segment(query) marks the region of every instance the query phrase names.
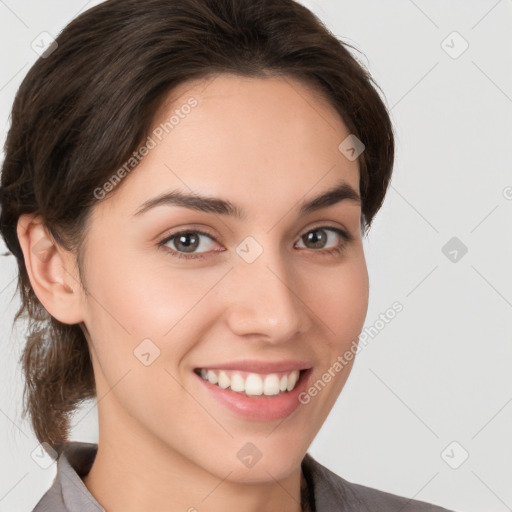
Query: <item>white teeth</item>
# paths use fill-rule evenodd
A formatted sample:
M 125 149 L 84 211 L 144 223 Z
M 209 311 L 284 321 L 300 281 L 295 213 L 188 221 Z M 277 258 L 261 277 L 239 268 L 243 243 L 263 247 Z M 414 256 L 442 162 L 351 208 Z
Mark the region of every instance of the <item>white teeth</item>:
M 279 379 L 277 375 L 273 374 L 266 376 L 263 384 L 264 390 L 264 394 L 267 395 L 274 395 L 278 394 L 280 390 L 279 387 Z
M 219 374 L 218 381 L 218 385 L 222 388 L 224 389 L 229 387 L 230 385 L 230 379 L 225 372 L 221 371 Z
M 231 378 L 231 390 L 239 392 L 243 392 L 245 389 L 245 385 L 243 377 L 239 374 L 234 374 Z
M 218 382 L 218 378 L 216 373 L 211 370 L 208 370 L 207 373 L 206 379 L 210 382 L 214 384 L 217 384 Z
M 282 392 L 293 390 L 297 383 L 300 374 L 299 370 L 295 370 L 283 375 L 273 374 L 264 375 L 253 373 L 246 374 L 245 379 L 241 374 L 234 371 L 212 370 L 201 369 L 200 374 L 202 378 L 224 389 L 231 388 L 232 391 L 243 393 L 244 392 L 250 396 L 257 396 L 262 395 L 271 396 L 276 395 Z
M 289 377 L 288 379 L 287 390 L 290 391 L 294 388 L 296 383 L 298 379 L 299 373 L 297 372 L 292 372 Z
M 260 376 L 256 374 L 251 374 L 246 378 L 245 385 L 245 391 L 247 395 L 261 395 L 263 392 L 263 382 Z

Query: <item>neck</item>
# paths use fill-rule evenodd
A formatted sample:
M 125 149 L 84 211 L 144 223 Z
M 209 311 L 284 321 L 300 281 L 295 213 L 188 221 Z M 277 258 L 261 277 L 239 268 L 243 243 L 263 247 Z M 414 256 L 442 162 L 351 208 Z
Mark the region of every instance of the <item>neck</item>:
M 110 512 L 139 512 L 144 509 L 159 512 L 224 512 L 228 510 L 243 510 L 247 512 L 301 512 L 301 487 L 306 485 L 300 466 L 283 479 L 276 480 L 269 477 L 268 481 L 254 483 L 231 481 L 228 473 L 222 477 L 213 474 L 160 443 L 141 434 L 129 435 L 127 425 L 112 429 L 100 424 L 100 432 L 97 455 L 89 473 L 83 478 L 84 484 L 104 509 Z

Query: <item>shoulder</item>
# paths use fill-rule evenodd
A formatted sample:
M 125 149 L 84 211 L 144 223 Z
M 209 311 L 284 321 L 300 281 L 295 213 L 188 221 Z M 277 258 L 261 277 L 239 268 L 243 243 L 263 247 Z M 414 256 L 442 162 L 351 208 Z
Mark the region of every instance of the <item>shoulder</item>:
M 441 507 L 421 501 L 411 499 L 347 481 L 316 461 L 308 452 L 302 461 L 302 470 L 305 477 L 312 489 L 313 500 L 316 508 L 316 512 L 331 512 L 338 510 L 345 512 L 395 512 L 399 511 L 404 512 L 454 512 Z

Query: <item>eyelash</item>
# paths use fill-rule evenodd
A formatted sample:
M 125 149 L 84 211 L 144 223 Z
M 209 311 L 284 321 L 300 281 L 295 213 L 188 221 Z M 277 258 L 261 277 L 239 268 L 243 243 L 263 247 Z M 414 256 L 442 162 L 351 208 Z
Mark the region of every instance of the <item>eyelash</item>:
M 176 232 L 166 237 L 156 245 L 174 257 L 188 260 L 193 259 L 203 259 L 208 257 L 209 252 L 193 254 L 195 253 L 186 254 L 169 248 L 165 244 L 182 234 L 188 234 L 192 233 L 205 235 L 218 244 L 217 240 L 208 232 L 197 229 L 189 229 Z M 349 233 L 339 228 L 331 226 L 320 226 L 309 230 L 302 235 L 301 237 L 315 231 L 322 230 L 328 230 L 333 231 L 339 235 L 344 241 L 336 247 L 326 250 L 320 250 L 311 249 L 315 252 L 317 252 L 324 256 L 340 255 L 345 249 L 348 244 L 353 241 L 354 237 Z M 213 251 L 216 252 L 223 252 L 221 251 Z

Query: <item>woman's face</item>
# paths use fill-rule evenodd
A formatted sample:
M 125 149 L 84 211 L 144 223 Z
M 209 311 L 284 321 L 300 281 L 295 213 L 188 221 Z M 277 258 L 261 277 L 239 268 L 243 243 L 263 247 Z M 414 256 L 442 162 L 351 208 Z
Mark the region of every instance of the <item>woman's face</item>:
M 83 315 L 89 338 L 97 386 L 101 443 L 175 459 L 231 480 L 258 482 L 283 477 L 296 469 L 335 402 L 350 372 L 353 360 L 344 357 L 362 330 L 368 303 L 368 277 L 361 236 L 361 203 L 339 193 L 311 202 L 343 184 L 359 194 L 358 160 L 347 158 L 337 147 L 351 134 L 335 111 L 316 94 L 291 78 L 250 79 L 226 74 L 204 81 L 192 82 L 175 89 L 155 120 L 141 163 L 124 177 L 112 196 L 97 201 L 87 236 L 85 259 L 85 278 L 88 294 L 84 296 Z M 178 202 L 180 195 L 193 197 Z

